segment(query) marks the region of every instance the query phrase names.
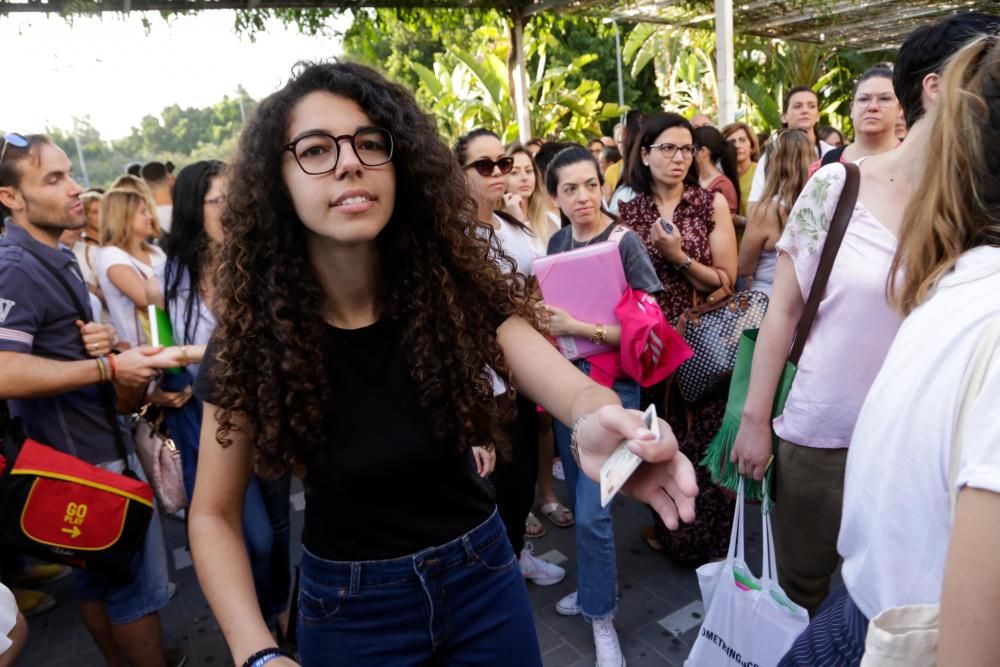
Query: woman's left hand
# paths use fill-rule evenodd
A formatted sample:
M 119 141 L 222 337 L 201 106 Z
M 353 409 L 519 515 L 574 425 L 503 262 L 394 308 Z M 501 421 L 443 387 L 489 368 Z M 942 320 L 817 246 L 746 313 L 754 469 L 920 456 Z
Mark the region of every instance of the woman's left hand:
M 482 447 L 473 447 L 472 449 L 477 468 L 477 473 L 484 478 L 488 477 L 493 471 L 495 467 L 496 459 L 495 449 Z
M 192 387 L 189 385 L 179 392 L 170 392 L 164 391 L 158 387 L 148 394 L 147 398 L 150 403 L 159 406 L 173 408 L 181 408 L 189 401 L 192 396 Z
M 607 405 L 586 416 L 579 425 L 577 441 L 582 470 L 594 481 L 599 481 L 601 467 L 624 440 L 628 442 L 629 449 L 644 461 L 636 470 L 622 489 L 624 493 L 651 506 L 660 516 L 667 527 L 672 530 L 678 529 L 680 522 L 691 523 L 695 517 L 695 500 L 698 490 L 694 467 L 688 458 L 679 451 L 677 441 L 670 426 L 661 419 L 659 423 L 661 438 L 654 441 L 654 434 L 646 428 L 639 411 L 626 409 L 615 405 Z
M 95 322 L 89 322 L 85 324 L 81 319 L 74 322 L 80 331 L 82 340 L 85 346 L 87 353 L 92 357 L 104 356 L 110 354 L 113 346 L 116 341 L 116 334 L 114 329 L 111 325 Z
M 573 336 L 578 335 L 580 323 L 566 311 L 557 307 L 541 302 L 536 305 L 540 315 L 539 320 L 545 324 L 545 333 L 554 336 Z

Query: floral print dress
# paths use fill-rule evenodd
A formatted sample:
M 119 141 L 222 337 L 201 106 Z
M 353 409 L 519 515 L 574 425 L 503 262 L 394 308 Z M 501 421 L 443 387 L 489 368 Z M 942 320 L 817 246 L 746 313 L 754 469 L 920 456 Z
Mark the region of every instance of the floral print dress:
M 697 565 L 727 554 L 735 501 L 732 496 L 712 483 L 710 472 L 698 464 L 721 424 L 727 397 L 709 397 L 692 404 L 684 402 L 674 386 L 666 400 L 666 419 L 674 431 L 683 453 L 695 464 L 699 493 L 696 502 L 696 518 L 693 524 L 682 524 L 677 531 L 668 531 L 654 512 L 657 540 L 665 546 L 667 554 L 676 562 Z M 693 305 L 694 286 L 664 258 L 652 242 L 651 230 L 661 216 L 652 198 L 644 194 L 639 194 L 630 201 L 620 205 L 621 221 L 631 228 L 645 244 L 664 289 L 659 295 L 661 306 L 668 320 L 675 324 L 685 309 Z M 682 236 L 682 248 L 694 261 L 711 266 L 712 256 L 709 237 L 714 229 L 714 192 L 695 186 L 686 186 L 671 221 Z

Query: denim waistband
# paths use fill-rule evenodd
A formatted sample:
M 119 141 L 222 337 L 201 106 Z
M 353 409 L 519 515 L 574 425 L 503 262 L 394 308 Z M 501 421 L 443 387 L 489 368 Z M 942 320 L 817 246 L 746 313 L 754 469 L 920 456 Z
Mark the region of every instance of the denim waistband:
M 490 518 L 465 534 L 443 545 L 428 548 L 407 556 L 384 560 L 352 561 L 334 561 L 321 558 L 303 548 L 301 563 L 301 573 L 312 585 L 341 589 L 355 596 L 360 589 L 402 582 L 443 571 L 455 566 L 475 561 L 479 552 L 495 544 L 498 539 L 506 539 L 505 527 L 495 509 Z

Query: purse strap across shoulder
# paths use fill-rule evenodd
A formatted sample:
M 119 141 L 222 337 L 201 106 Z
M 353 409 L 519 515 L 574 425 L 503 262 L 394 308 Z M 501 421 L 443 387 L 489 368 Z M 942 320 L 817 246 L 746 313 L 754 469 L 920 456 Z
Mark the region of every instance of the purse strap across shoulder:
M 791 363 L 797 365 L 812 327 L 832 271 L 833 265 L 840 248 L 857 201 L 860 183 L 860 171 L 856 164 L 844 163 L 846 179 L 825 240 L 816 274 L 802 315 L 799 322 L 789 357 Z

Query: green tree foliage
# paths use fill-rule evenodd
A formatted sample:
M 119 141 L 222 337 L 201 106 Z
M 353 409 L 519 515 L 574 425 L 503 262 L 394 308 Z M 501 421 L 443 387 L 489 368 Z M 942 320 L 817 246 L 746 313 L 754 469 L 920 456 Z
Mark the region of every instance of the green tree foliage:
M 759 129 L 774 130 L 781 126 L 781 111 L 785 91 L 796 86 L 810 86 L 819 94 L 821 102 L 821 123 L 850 132 L 850 102 L 855 81 L 865 69 L 886 58 L 886 53 L 863 53 L 812 44 L 771 40 L 749 35 L 736 35 L 734 46 L 739 118 Z M 715 33 L 710 31 L 643 24 L 631 33 L 624 49 L 625 57 L 630 64 L 633 76 L 650 69 L 656 72 L 656 82 L 666 108 L 690 115 L 696 109 L 714 116 L 719 108 L 714 66 L 715 58 Z
M 428 87 L 427 74 L 437 71 L 448 72 L 458 63 L 457 52 L 471 53 L 486 66 L 491 55 L 506 67 L 509 54 L 509 24 L 505 15 L 496 10 L 381 9 L 374 10 L 352 10 L 353 23 L 343 36 L 344 56 L 379 68 L 388 76 L 421 93 L 422 101 L 435 106 L 439 119 L 445 112 L 441 101 L 424 96 L 433 86 Z M 525 31 L 528 79 L 533 83 L 551 75 L 562 79 L 557 82 L 550 80 L 545 95 L 552 95 L 557 83 L 562 86 L 570 101 L 590 100 L 596 91 L 596 102 L 618 104 L 618 87 L 613 26 L 591 17 L 575 15 L 562 17 L 546 13 L 530 18 Z M 614 114 L 602 117 L 588 103 L 581 107 L 591 120 L 600 122 L 600 130 L 575 117 L 576 111 L 554 124 L 551 117 L 533 118 L 534 131 L 544 137 L 549 126 L 563 132 L 571 125 L 589 134 L 609 134 L 615 121 Z M 626 70 L 623 87 L 626 106 L 651 110 L 659 107 L 660 102 L 652 71 L 631 78 Z M 557 106 L 553 103 L 532 109 L 533 116 Z M 446 122 L 441 128 L 449 137 L 453 132 L 454 122 Z M 633 27 L 622 25 L 622 44 Z M 579 59 L 590 54 L 595 55 L 584 62 Z M 458 110 L 458 119 L 465 116 L 464 110 Z M 532 96 L 536 106 L 539 98 Z M 441 85 L 446 85 L 441 73 Z
M 76 178 L 83 184 L 83 167 L 80 163 L 80 153 L 85 163 L 90 186 L 107 188 L 122 174 L 129 162 L 172 161 L 177 169 L 201 159 L 228 159 L 235 151 L 239 133 L 242 127 L 241 102 L 245 113 L 249 113 L 254 103 L 245 90 L 239 89 L 235 98 L 226 97 L 211 107 L 182 109 L 176 104 L 163 109 L 159 116 L 146 115 L 126 138 L 105 142 L 87 118 L 75 120 L 74 129 L 47 128 L 46 132 L 53 140 L 74 161 Z

